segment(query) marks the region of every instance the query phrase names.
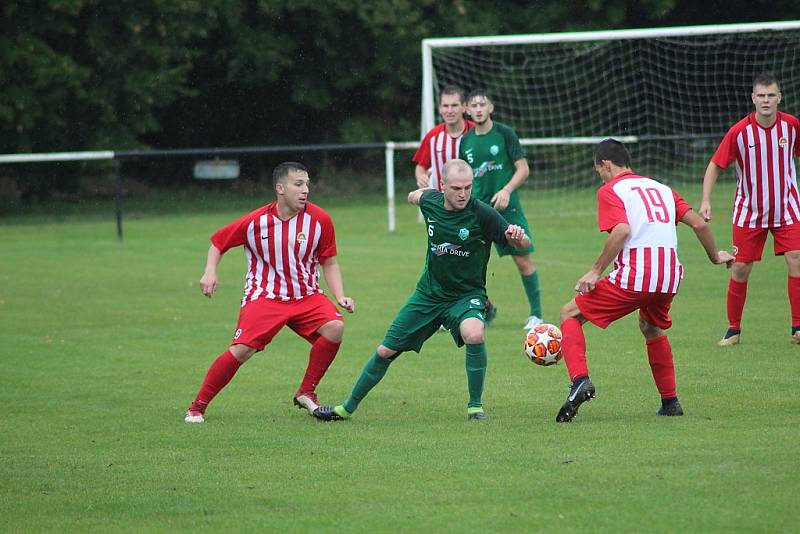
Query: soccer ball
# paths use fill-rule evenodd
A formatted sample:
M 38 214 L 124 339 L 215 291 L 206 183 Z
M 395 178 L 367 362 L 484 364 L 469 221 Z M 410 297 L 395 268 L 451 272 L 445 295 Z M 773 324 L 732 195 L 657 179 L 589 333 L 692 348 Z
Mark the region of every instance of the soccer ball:
M 524 351 L 526 355 L 533 363 L 544 366 L 556 364 L 562 357 L 562 333 L 557 326 L 550 324 L 542 323 L 528 331 L 524 344 Z

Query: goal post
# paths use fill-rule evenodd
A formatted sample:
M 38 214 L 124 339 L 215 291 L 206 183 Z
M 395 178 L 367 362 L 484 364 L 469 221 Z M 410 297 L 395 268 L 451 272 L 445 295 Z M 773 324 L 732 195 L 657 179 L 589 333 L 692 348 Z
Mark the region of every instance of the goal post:
M 750 97 L 752 78 L 764 71 L 774 72 L 781 84 L 784 110 L 800 112 L 800 21 L 757 23 L 479 37 L 431 38 L 422 41 L 422 68 L 421 129 L 422 135 L 436 123 L 436 95 L 443 86 L 453 84 L 468 91 L 480 87 L 488 90 L 495 100 L 494 119 L 512 127 L 518 134 L 528 156 L 532 172 L 524 187 L 537 192 L 532 201 L 556 195 L 573 208 L 577 197 L 593 199 L 593 195 L 573 195 L 578 189 L 592 190 L 598 183 L 590 167 L 593 144 L 611 136 L 629 144 L 636 171 L 665 182 L 698 184 L 715 147 L 730 126 L 753 109 Z

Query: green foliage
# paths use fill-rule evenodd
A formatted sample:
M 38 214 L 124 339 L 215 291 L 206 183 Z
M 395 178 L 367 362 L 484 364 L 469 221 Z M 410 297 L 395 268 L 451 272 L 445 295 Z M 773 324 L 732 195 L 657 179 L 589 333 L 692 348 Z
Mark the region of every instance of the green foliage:
M 420 354 L 403 354 L 349 422 L 319 424 L 291 406 L 291 397 L 306 365 L 308 345 L 288 330 L 245 365 L 211 405 L 205 425 L 186 425 L 181 417 L 211 361 L 228 344 L 239 306 L 243 264 L 236 250 L 220 264 L 220 292 L 208 301 L 197 288 L 211 231 L 247 210 L 244 204 L 229 212 L 136 217 L 128 220 L 125 244 L 115 242 L 112 221 L 77 217 L 55 224 L 29 221 L 0 226 L 0 337 L 1 417 L 0 450 L 0 531 L 49 531 L 492 532 L 724 532 L 794 531 L 798 522 L 800 403 L 796 395 L 800 348 L 789 343 L 784 261 L 767 253 L 752 275 L 742 345 L 723 350 L 714 345 L 724 328 L 726 270 L 711 265 L 683 225 L 680 237 L 686 276 L 672 311 L 675 324 L 670 332 L 685 418 L 655 418 L 658 402 L 635 317 L 626 318 L 605 331 L 586 325 L 589 363 L 599 394 L 570 425 L 555 424 L 554 415 L 567 394 L 565 367 L 534 367 L 521 355 L 522 320 L 528 313 L 511 260 L 494 258 L 489 267 L 489 290 L 500 311 L 488 334 L 489 366 L 485 399 L 491 420 L 479 425 L 466 422 L 464 360 L 447 335 L 435 335 Z M 319 197 L 336 222 L 339 257 L 348 294 L 357 299 L 357 313 L 349 317 L 342 349 L 319 390 L 325 402 L 341 401 L 414 284 L 424 259 L 424 233 L 411 206 L 400 206 L 398 235 L 386 235 L 383 199 L 330 203 Z M 563 217 L 543 197 L 525 197 L 533 228 L 547 320 L 552 320 L 602 246 L 593 212 Z M 720 209 L 713 227 L 720 242 L 727 243 L 728 225 Z
M 208 33 L 202 10 L 205 3 L 196 1 L 149 0 L 135 3 L 42 1 L 4 3 L 0 36 L 0 149 L 7 152 L 68 150 L 94 148 L 123 148 L 136 146 L 144 135 L 158 131 L 161 126 L 154 112 L 192 92 L 187 80 L 197 53 L 190 45 L 191 41 Z
M 0 152 L 13 152 L 129 148 L 145 145 L 165 147 L 397 140 L 417 137 L 420 87 L 420 41 L 427 37 L 545 32 L 717 22 L 722 12 L 727 23 L 800 17 L 798 3 L 784 0 L 769 3 L 713 0 L 702 5 L 686 0 L 583 0 L 576 2 L 510 0 L 490 7 L 476 0 L 393 0 L 320 2 L 311 0 L 146 0 L 139 2 L 35 0 L 28 2 L 5 2 L 0 9 Z

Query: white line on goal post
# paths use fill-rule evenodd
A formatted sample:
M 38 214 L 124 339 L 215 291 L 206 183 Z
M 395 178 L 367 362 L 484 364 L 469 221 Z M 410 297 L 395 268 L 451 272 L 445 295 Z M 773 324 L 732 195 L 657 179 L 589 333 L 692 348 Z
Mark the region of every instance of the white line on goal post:
M 595 145 L 606 139 L 612 138 L 623 143 L 635 143 L 639 141 L 639 137 L 634 135 L 622 136 L 606 135 L 604 136 L 565 137 L 535 138 L 519 138 L 520 144 L 524 146 L 541 146 L 574 145 L 582 145 L 586 144 Z
M 395 233 L 396 229 L 396 208 L 394 154 L 396 149 L 405 150 L 416 149 L 420 143 L 415 141 L 399 142 L 387 141 L 385 149 L 385 169 L 386 183 L 387 205 L 388 229 L 389 233 Z
M 653 38 L 664 37 L 698 35 L 707 35 L 727 33 L 745 33 L 766 30 L 779 31 L 793 29 L 800 29 L 800 21 L 769 22 L 733 24 L 724 24 L 637 29 L 590 31 L 496 36 L 429 38 L 423 40 L 423 46 L 442 48 L 461 46 L 477 46 L 506 45 L 537 43 L 550 43 Z
M 24 153 L 0 155 L 0 163 L 22 163 L 45 162 L 70 161 L 99 160 L 115 159 L 115 151 L 77 151 L 75 152 L 41 153 Z

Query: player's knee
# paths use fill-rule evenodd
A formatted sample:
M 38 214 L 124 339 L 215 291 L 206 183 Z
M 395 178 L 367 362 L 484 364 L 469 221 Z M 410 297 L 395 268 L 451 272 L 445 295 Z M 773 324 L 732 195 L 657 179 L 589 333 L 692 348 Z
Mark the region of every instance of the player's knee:
M 469 317 L 461 322 L 459 329 L 459 333 L 463 341 L 467 344 L 479 344 L 484 342 L 484 323 L 479 319 L 475 317 Z
M 529 276 L 535 272 L 535 266 L 530 255 L 524 256 L 513 256 L 514 260 L 519 272 L 523 276 Z
M 478 345 L 483 343 L 483 332 L 471 332 L 467 334 L 462 336 L 461 337 L 467 345 Z
M 377 348 L 376 352 L 380 358 L 389 359 L 398 353 L 398 352 L 382 345 Z
M 788 271 L 788 275 L 792 277 L 796 277 L 800 276 L 800 250 L 794 250 L 785 252 L 784 257 L 787 265 Z
M 243 344 L 236 344 L 229 347 L 229 350 L 235 359 L 240 363 L 244 363 L 251 358 L 256 351 L 256 349 Z
M 663 330 L 641 318 L 639 320 L 639 326 L 642 333 L 646 339 L 654 339 L 663 335 Z
M 483 323 L 477 320 L 473 321 L 469 320 L 462 323 L 460 330 L 460 334 L 463 341 L 467 344 L 479 344 L 484 342 L 484 330 Z
M 318 334 L 335 343 L 341 342 L 344 331 L 344 322 L 340 320 L 334 320 L 326 323 L 318 330 Z
M 560 322 L 562 323 L 566 320 L 577 317 L 580 313 L 580 311 L 576 304 L 574 300 L 573 300 L 563 306 L 560 311 Z
M 733 279 L 740 282 L 747 281 L 752 270 L 753 264 L 752 262 L 734 262 L 731 268 L 731 275 Z

